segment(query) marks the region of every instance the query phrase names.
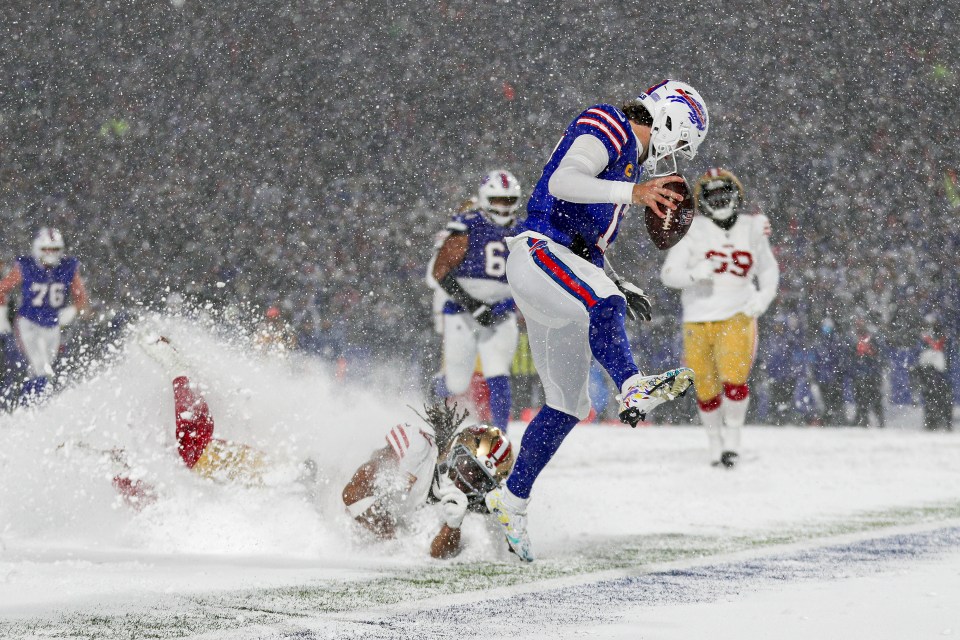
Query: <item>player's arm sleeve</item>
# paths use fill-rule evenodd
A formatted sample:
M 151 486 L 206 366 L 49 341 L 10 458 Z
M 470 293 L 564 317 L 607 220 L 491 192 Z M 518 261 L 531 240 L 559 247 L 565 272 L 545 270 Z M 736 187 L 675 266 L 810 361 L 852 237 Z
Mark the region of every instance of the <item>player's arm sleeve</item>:
M 769 231 L 770 227 L 768 219 L 763 215 L 758 215 L 755 224 L 754 232 L 757 249 L 757 265 L 756 274 L 759 294 L 766 305 L 770 305 L 776 296 L 778 290 L 780 273 L 778 264 L 769 244 Z
M 422 474 L 425 460 L 429 458 L 432 451 L 430 444 L 418 431 L 405 424 L 398 424 L 390 430 L 386 438 L 388 443 L 399 458 L 399 469 L 415 478 Z
M 71 285 L 71 297 L 73 305 L 79 311 L 85 311 L 89 305 L 89 298 L 84 281 L 78 269 L 75 273 Z
M 688 267 L 691 250 L 691 245 L 687 238 L 683 238 L 679 243 L 669 250 L 660 273 L 661 280 L 664 285 L 670 288 L 680 289 L 691 286 L 693 283 L 690 276 Z
M 5 303 L 8 295 L 14 288 L 20 284 L 22 280 L 22 276 L 20 268 L 18 264 L 15 264 L 8 274 L 0 281 L 0 303 Z
M 458 216 L 450 220 L 447 224 L 444 230 L 446 233 L 444 240 L 452 233 L 457 234 L 455 233 L 465 234 L 469 233 L 469 226 L 462 217 Z
M 582 204 L 599 203 L 632 204 L 633 183 L 620 181 L 603 180 L 596 177 L 606 168 L 610 160 L 608 149 L 600 139 L 590 134 L 582 134 L 576 138 L 561 160 L 548 183 L 548 188 L 551 195 L 561 200 Z

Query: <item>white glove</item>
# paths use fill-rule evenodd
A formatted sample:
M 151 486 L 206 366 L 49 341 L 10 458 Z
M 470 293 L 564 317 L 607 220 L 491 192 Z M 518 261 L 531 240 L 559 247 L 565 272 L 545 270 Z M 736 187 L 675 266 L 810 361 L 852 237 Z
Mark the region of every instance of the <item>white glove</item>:
M 757 318 L 765 312 L 768 307 L 768 303 L 765 302 L 759 294 L 755 294 L 750 300 L 748 300 L 744 308 L 743 313 L 749 317 Z
M 59 310 L 58 315 L 58 322 L 61 327 L 70 325 L 76 318 L 78 314 L 77 306 L 69 305 Z
M 468 498 L 453 482 L 448 476 L 442 475 L 434 486 L 434 494 L 440 500 L 440 505 L 443 510 L 446 525 L 453 529 L 457 529 L 461 527 L 464 518 L 467 511 L 468 503 Z
M 692 283 L 705 282 L 710 282 L 714 279 L 715 273 L 715 265 L 709 259 L 705 259 L 695 265 L 690 269 L 689 273 Z

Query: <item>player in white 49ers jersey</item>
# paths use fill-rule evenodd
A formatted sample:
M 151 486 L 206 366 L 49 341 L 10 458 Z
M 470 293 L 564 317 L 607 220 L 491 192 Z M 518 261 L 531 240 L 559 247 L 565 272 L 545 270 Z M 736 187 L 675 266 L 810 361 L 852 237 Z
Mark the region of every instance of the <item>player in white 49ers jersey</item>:
M 467 512 L 489 513 L 483 497 L 506 478 L 512 468 L 515 458 L 509 438 L 495 426 L 482 424 L 462 426 L 468 412 L 458 412 L 455 403 L 452 407 L 443 402 L 425 408 L 426 415 L 422 425 L 397 424 L 386 433 L 386 446 L 374 451 L 371 457 L 359 467 L 343 490 L 342 497 L 348 511 L 359 524 L 379 538 L 393 538 L 412 512 L 427 504 L 440 504 L 444 522 L 431 544 L 431 555 L 436 558 L 452 557 L 461 551 L 461 525 Z
M 775 298 L 779 281 L 779 269 L 769 244 L 770 223 L 765 214 L 749 215 L 741 213 L 744 196 L 743 186 L 734 174 L 724 169 L 716 168 L 707 171 L 695 184 L 694 199 L 699 212 L 686 236 L 668 252 L 660 277 L 666 286 L 681 289 L 685 364 L 694 371 L 699 414 L 708 434 L 712 464 L 729 468 L 736 465 L 740 443 L 740 432 L 745 420 L 749 399 L 748 378 L 755 354 L 757 339 L 756 318 L 763 314 Z

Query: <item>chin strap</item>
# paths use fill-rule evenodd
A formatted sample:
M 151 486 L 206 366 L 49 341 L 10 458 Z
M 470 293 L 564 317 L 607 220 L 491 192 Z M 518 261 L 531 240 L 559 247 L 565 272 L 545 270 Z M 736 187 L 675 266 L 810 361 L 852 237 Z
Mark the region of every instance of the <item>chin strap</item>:
M 726 231 L 730 230 L 734 225 L 738 219 L 738 215 L 735 211 L 731 216 L 725 219 L 721 220 L 716 219 L 711 216 L 708 216 L 711 221 L 723 230 Z

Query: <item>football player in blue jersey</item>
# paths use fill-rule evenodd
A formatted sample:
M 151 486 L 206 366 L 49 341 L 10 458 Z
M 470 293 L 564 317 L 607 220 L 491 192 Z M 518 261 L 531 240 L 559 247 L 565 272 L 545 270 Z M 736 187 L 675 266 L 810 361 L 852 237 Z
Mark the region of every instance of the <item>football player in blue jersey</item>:
M 25 404 L 40 397 L 44 392 L 60 347 L 60 327 L 67 324 L 88 307 L 88 298 L 84 282 L 80 275 L 78 258 L 64 255 L 65 244 L 61 234 L 56 228 L 40 228 L 32 244 L 32 256 L 19 256 L 13 268 L 0 282 L 0 301 L 5 300 L 7 295 L 17 286 L 21 286 L 21 301 L 14 324 L 14 331 L 19 347 L 27 361 L 29 376 L 22 390 L 22 399 Z
M 516 350 L 519 334 L 514 304 L 506 277 L 507 251 L 506 238 L 516 233 L 517 211 L 520 205 L 521 189 L 518 180 L 508 171 L 498 170 L 485 174 L 478 191 L 478 203 L 475 209 L 454 216 L 445 228 L 447 233 L 431 263 L 431 276 L 446 299 L 443 305 L 443 371 L 447 394 L 459 395 L 468 389 L 479 354 L 483 375 L 489 388 L 491 419 L 494 425 L 506 433 L 511 407 L 510 367 Z
M 691 369 L 681 368 L 650 376 L 642 375 L 634 361 L 625 329 L 625 317 L 650 319 L 650 302 L 640 289 L 605 271 L 605 253 L 615 239 L 630 204 L 648 207 L 662 217 L 677 207 L 679 197 L 666 186 L 683 178 L 675 175 L 678 158 L 693 159 L 709 128 L 706 104 L 689 84 L 666 79 L 621 108 L 601 103 L 585 109 L 570 122 L 548 161 L 528 203 L 528 216 L 508 243 L 507 277 L 514 299 L 526 322 L 532 354 L 546 394 L 546 405 L 530 423 L 522 439 L 517 462 L 505 485 L 487 494 L 487 507 L 496 514 L 512 550 L 525 562 L 533 559 L 526 523 L 527 504 L 535 480 L 573 427 L 589 413 L 588 381 L 592 357 L 607 370 L 619 390 L 619 418 L 634 427 L 653 407 L 684 394 L 694 380 Z

